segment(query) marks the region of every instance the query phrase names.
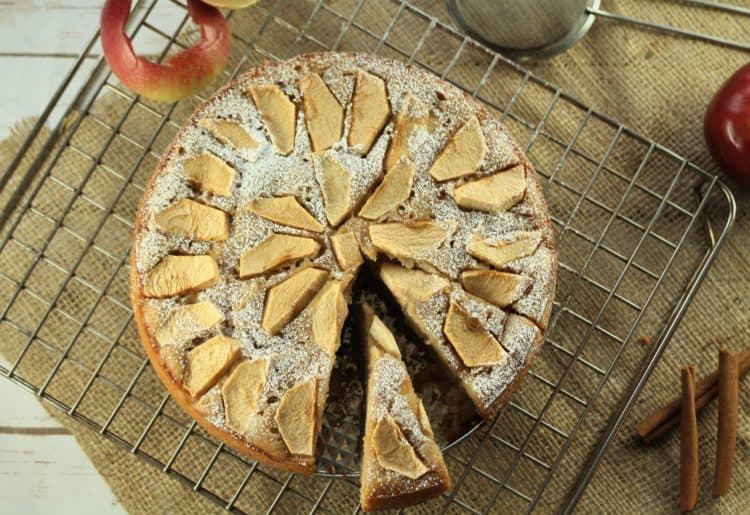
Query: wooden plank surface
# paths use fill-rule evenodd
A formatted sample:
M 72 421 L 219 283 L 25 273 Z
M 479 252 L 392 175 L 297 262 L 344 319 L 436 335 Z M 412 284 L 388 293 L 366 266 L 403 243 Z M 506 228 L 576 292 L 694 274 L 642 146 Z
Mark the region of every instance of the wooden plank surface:
M 0 111 L 0 138 L 7 137 L 13 124 L 21 118 L 41 114 L 48 102 L 86 43 L 98 28 L 99 17 L 103 0 L 0 0 L 0 68 L 3 72 L 3 107 Z M 175 28 L 184 15 L 184 10 L 170 2 L 159 2 L 148 18 L 149 23 L 165 31 Z M 101 55 L 101 48 L 97 42 L 87 57 L 86 61 L 69 88 L 70 92 L 59 104 L 62 108 L 67 107 Z M 162 51 L 166 42 L 163 36 L 147 28 L 142 28 L 133 42 L 138 53 L 151 54 Z
M 46 413 L 34 396 L 9 381 L 2 379 L 0 383 L 0 407 L 3 413 L 0 428 L 0 512 L 10 514 L 41 514 L 64 513 L 87 514 L 120 514 L 124 512 L 104 480 L 96 471 L 71 434 Z

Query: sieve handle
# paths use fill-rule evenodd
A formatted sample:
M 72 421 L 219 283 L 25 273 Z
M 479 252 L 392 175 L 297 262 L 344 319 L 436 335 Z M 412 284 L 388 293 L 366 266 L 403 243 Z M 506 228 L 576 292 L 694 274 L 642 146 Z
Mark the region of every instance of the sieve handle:
M 733 40 L 668 25 L 622 15 L 600 9 L 593 7 L 587 8 L 587 13 L 599 17 L 612 19 L 621 22 L 669 33 L 681 35 L 722 45 L 743 50 L 750 51 L 750 43 Z M 684 2 L 735 14 L 750 16 L 750 8 L 746 8 L 730 4 L 708 0 L 683 0 Z

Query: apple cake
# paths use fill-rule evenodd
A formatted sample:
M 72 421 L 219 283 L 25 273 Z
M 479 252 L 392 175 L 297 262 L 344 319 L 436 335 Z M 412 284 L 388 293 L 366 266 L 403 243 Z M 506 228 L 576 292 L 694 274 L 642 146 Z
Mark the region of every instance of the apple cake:
M 398 62 L 366 54 L 320 53 L 263 65 L 235 79 L 202 104 L 169 146 L 146 188 L 137 215 L 132 256 L 132 299 L 141 337 L 156 372 L 181 407 L 216 437 L 250 456 L 293 472 L 314 473 L 316 445 L 355 278 L 364 265 L 386 285 L 407 321 L 447 367 L 484 418 L 494 418 L 517 387 L 541 345 L 552 304 L 557 264 L 551 224 L 536 172 L 500 124 L 479 104 L 455 87 L 426 72 Z M 418 424 L 426 451 L 416 455 L 444 486 L 449 483 L 423 411 L 411 409 L 410 425 Z M 382 432 L 370 427 L 363 449 L 383 457 L 382 438 L 417 437 L 392 416 Z M 411 408 L 420 407 L 401 368 L 399 384 Z M 399 361 L 392 348 L 381 360 Z

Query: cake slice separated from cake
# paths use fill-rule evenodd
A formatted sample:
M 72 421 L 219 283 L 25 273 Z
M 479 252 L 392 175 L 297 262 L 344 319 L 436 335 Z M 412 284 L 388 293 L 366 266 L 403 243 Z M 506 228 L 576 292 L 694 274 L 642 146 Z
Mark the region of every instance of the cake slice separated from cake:
M 404 507 L 437 497 L 451 488 L 451 482 L 442 454 L 434 436 L 422 402 L 415 392 L 394 336 L 369 305 L 362 305 L 360 333 L 367 365 L 367 395 L 366 414 L 361 471 L 361 504 L 364 511 L 370 511 Z

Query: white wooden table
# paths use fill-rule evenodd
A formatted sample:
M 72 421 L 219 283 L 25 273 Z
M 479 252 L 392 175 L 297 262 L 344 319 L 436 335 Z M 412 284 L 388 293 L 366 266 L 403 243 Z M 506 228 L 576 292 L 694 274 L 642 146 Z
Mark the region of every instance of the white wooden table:
M 28 514 L 41 513 L 112 514 L 124 512 L 105 482 L 96 471 L 71 434 L 47 415 L 34 396 L 7 380 L 0 378 L 0 498 L 0 512 L 10 514 L 21 513 Z M 13 124 L 23 118 L 40 114 L 84 44 L 96 29 L 103 0 L 0 0 L 0 68 L 3 72 L 2 85 L 3 98 L 0 111 L 0 139 L 7 137 Z M 144 40 L 135 48 L 147 52 L 158 43 Z M 90 58 L 85 65 L 91 68 L 96 58 Z

